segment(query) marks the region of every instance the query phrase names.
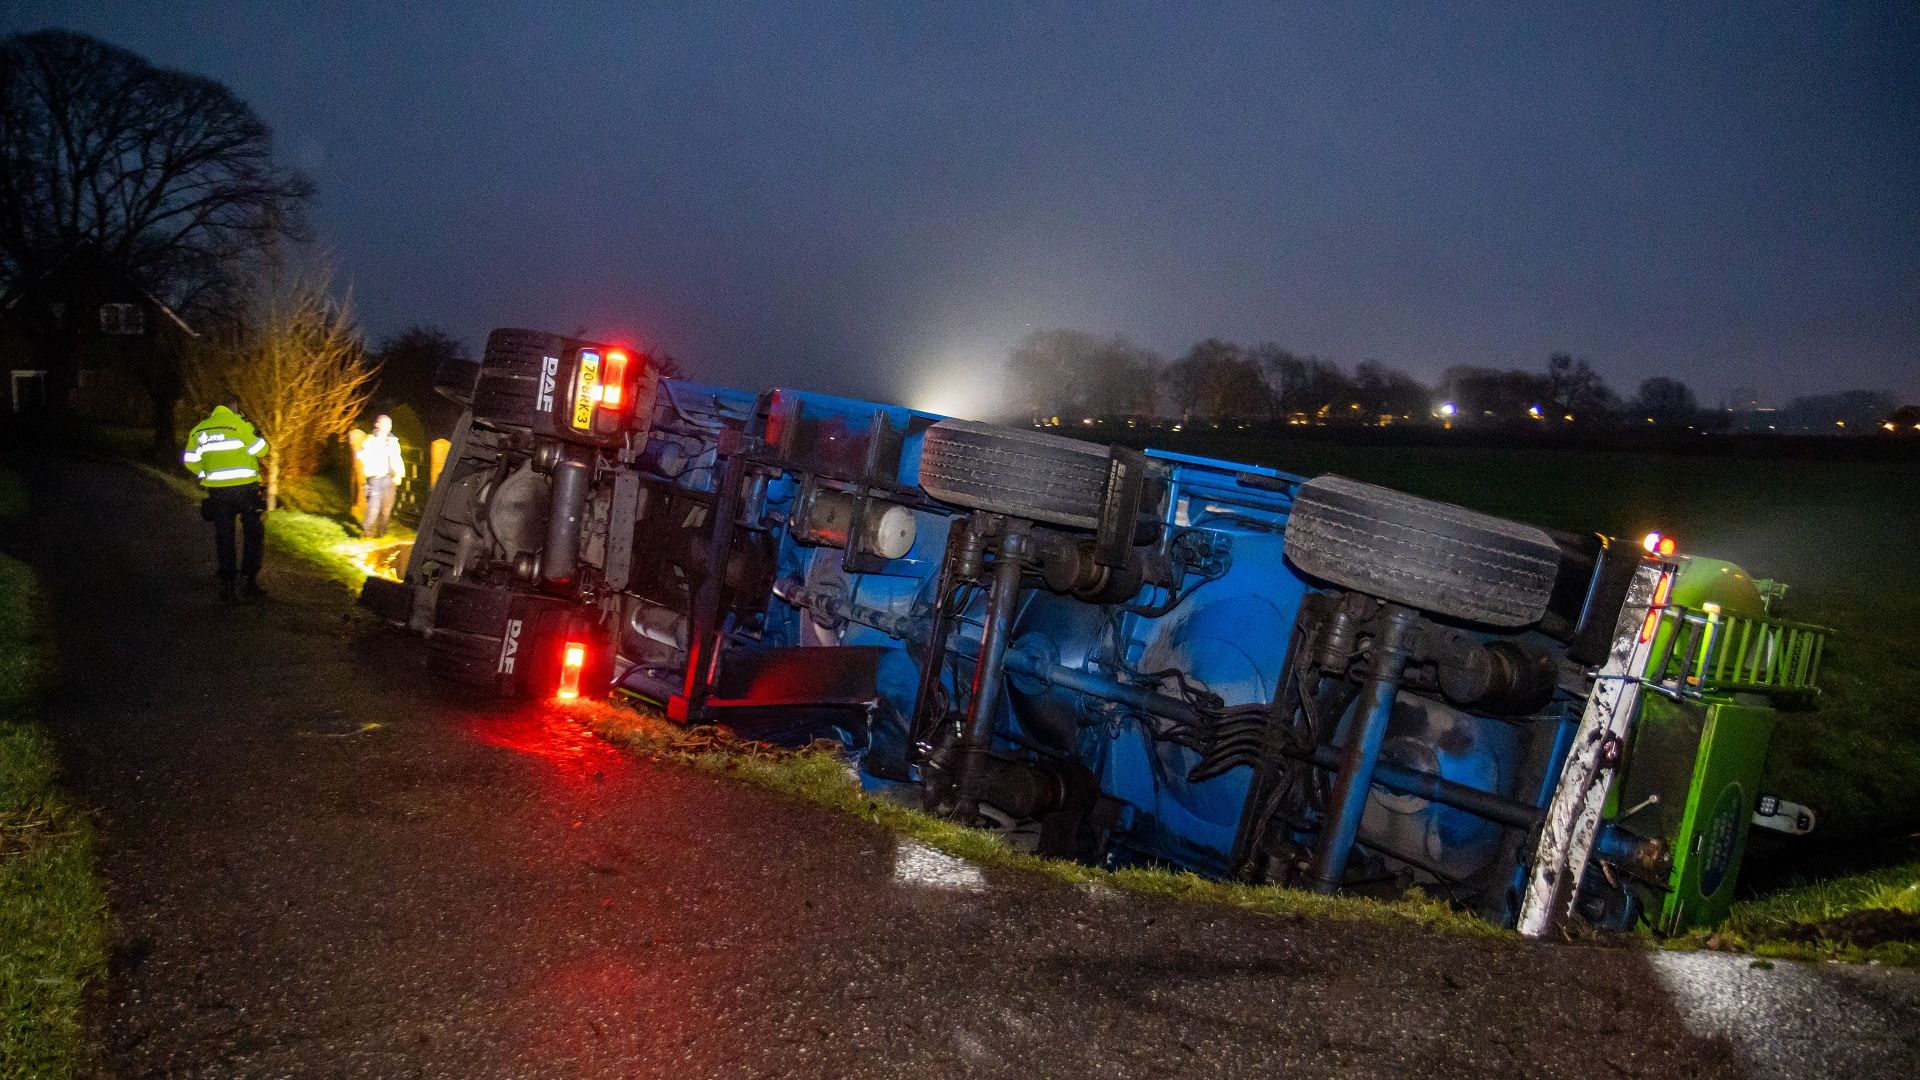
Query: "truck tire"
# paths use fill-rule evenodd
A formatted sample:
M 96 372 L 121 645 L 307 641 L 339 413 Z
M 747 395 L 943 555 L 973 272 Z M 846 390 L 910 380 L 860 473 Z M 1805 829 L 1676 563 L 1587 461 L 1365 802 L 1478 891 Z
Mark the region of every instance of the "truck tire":
M 561 335 L 518 329 L 495 329 L 489 336 L 473 391 L 471 408 L 476 418 L 484 423 L 519 428 L 533 427 L 538 410 L 537 405 L 545 358 L 564 356 L 566 341 Z
M 427 636 L 429 670 L 448 680 L 496 697 L 528 696 L 550 690 L 558 675 L 558 658 L 552 654 L 551 630 L 563 624 L 575 604 L 560 599 L 501 587 L 451 579 L 439 583 L 432 627 Z
M 440 362 L 436 369 L 433 380 L 434 389 L 442 396 L 465 406 L 471 406 L 480 365 L 472 360 L 450 357 Z
M 1108 452 L 1102 446 L 1064 437 L 965 420 L 943 420 L 926 430 L 919 469 L 920 487 L 934 498 L 961 507 L 1069 527 L 1096 528 L 1105 498 L 1109 466 Z
M 1346 588 L 1432 613 L 1492 626 L 1517 627 L 1537 623 L 1546 611 L 1561 559 L 1560 550 L 1545 530 L 1332 474 L 1310 480 L 1296 493 L 1285 533 L 1285 554 L 1302 572 Z

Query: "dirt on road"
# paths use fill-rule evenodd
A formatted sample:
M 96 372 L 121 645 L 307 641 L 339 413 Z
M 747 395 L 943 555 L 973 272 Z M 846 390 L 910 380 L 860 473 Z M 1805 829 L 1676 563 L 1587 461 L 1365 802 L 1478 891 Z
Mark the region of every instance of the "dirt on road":
M 1920 973 L 1782 963 L 1763 971 L 1738 958 L 1466 939 L 1366 925 L 1284 920 L 971 867 L 860 821 L 705 774 L 641 761 L 596 740 L 548 707 L 478 708 L 428 679 L 417 642 L 375 626 L 333 582 L 286 561 L 268 563 L 269 601 L 236 607 L 216 600 L 208 539 L 192 505 L 150 479 L 108 462 L 14 460 L 27 482 L 34 513 L 0 543 L 38 568 L 55 617 L 61 673 L 52 711 L 70 788 L 98 814 L 117 958 L 96 1025 L 107 1069 L 115 1076 L 515 1077 L 954 1076 L 1898 1076 L 1920 1061 Z

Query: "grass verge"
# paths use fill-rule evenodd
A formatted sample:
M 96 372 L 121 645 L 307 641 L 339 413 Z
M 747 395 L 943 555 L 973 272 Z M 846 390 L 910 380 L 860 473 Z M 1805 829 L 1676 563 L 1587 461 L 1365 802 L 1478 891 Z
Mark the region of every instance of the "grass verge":
M 370 573 L 368 562 L 383 550 L 411 540 L 411 532 L 396 525 L 388 537 L 380 540 L 365 540 L 350 532 L 348 526 L 337 517 L 282 507 L 264 516 L 267 547 L 271 550 L 306 560 L 349 589 L 357 590 Z M 199 485 L 186 475 L 134 460 L 134 466 L 189 498 L 197 500 L 205 496 Z
M 56 790 L 54 749 L 38 722 L 39 697 L 48 667 L 48 647 L 41 635 L 31 570 L 17 561 L 0 554 L 0 1079 L 55 1078 L 74 1075 L 89 1061 L 82 1007 L 88 988 L 105 979 L 107 916 L 104 894 L 94 872 L 91 823 Z M 0 523 L 15 523 L 24 516 L 24 501 L 15 475 L 0 470 Z
M 988 866 L 1008 867 L 1064 882 L 1215 903 L 1276 916 L 1305 917 L 1399 925 L 1453 934 L 1510 938 L 1514 933 L 1415 892 L 1397 900 L 1321 895 L 1295 888 L 1216 881 L 1183 871 L 1141 867 L 1112 871 L 1011 850 L 992 832 L 970 828 L 873 796 L 862 790 L 833 746 L 787 751 L 736 738 L 721 728 L 680 728 L 651 712 L 609 703 L 579 703 L 565 707 L 598 736 L 646 756 L 718 773 L 868 820 L 954 856 Z M 1665 947 L 1737 952 L 1788 959 L 1872 962 L 1895 966 L 1920 966 L 1920 861 L 1864 874 L 1801 884 L 1736 905 L 1727 922 L 1659 943 Z
M 1734 906 L 1727 920 L 1712 930 L 1697 930 L 1673 943 L 1677 946 L 1731 950 L 1792 959 L 1874 962 L 1895 966 L 1920 966 L 1920 860 L 1853 875 L 1794 884 Z
M 565 707 L 599 736 L 644 755 L 742 779 L 757 786 L 860 817 L 949 854 L 987 866 L 1014 869 L 1081 886 L 1098 886 L 1220 904 L 1275 916 L 1306 917 L 1391 924 L 1486 937 L 1506 937 L 1512 933 L 1416 892 L 1395 900 L 1323 895 L 1289 887 L 1222 882 L 1181 871 L 1136 866 L 1112 871 L 1009 849 L 995 833 L 963 826 L 872 795 L 862 790 L 837 752 L 829 747 L 785 751 L 731 737 L 725 730 L 710 727 L 680 728 L 651 713 L 598 701 Z

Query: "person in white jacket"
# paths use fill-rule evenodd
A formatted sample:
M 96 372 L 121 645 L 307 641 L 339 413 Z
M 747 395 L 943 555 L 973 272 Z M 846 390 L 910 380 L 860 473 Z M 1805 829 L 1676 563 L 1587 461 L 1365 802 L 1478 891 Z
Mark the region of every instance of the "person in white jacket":
M 357 455 L 361 473 L 364 478 L 365 507 L 362 529 L 364 537 L 382 537 L 387 530 L 393 507 L 397 485 L 406 478 L 406 468 L 400 442 L 391 432 L 391 418 L 384 414 L 375 417 L 373 433 L 364 440 Z

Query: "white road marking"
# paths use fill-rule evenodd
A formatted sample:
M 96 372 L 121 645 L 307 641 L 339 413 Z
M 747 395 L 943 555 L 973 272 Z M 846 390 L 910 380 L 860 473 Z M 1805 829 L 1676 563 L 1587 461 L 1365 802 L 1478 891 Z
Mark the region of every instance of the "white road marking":
M 1659 983 L 1670 994 L 1690 1032 L 1704 1038 L 1725 1040 L 1748 1075 L 1756 1079 L 1839 1074 L 1860 1077 L 1904 1075 L 1913 1064 L 1914 1032 L 1907 1029 L 1913 1007 L 1888 1009 L 1888 1002 L 1920 1002 L 1920 972 L 1850 964 L 1820 964 L 1774 961 L 1770 968 L 1756 967 L 1752 957 L 1716 953 L 1663 951 L 1651 954 L 1651 965 Z
M 977 866 L 965 860 L 937 850 L 916 841 L 901 839 L 896 842 L 894 877 L 896 882 L 926 887 L 971 892 L 983 891 L 986 887 L 985 878 Z

